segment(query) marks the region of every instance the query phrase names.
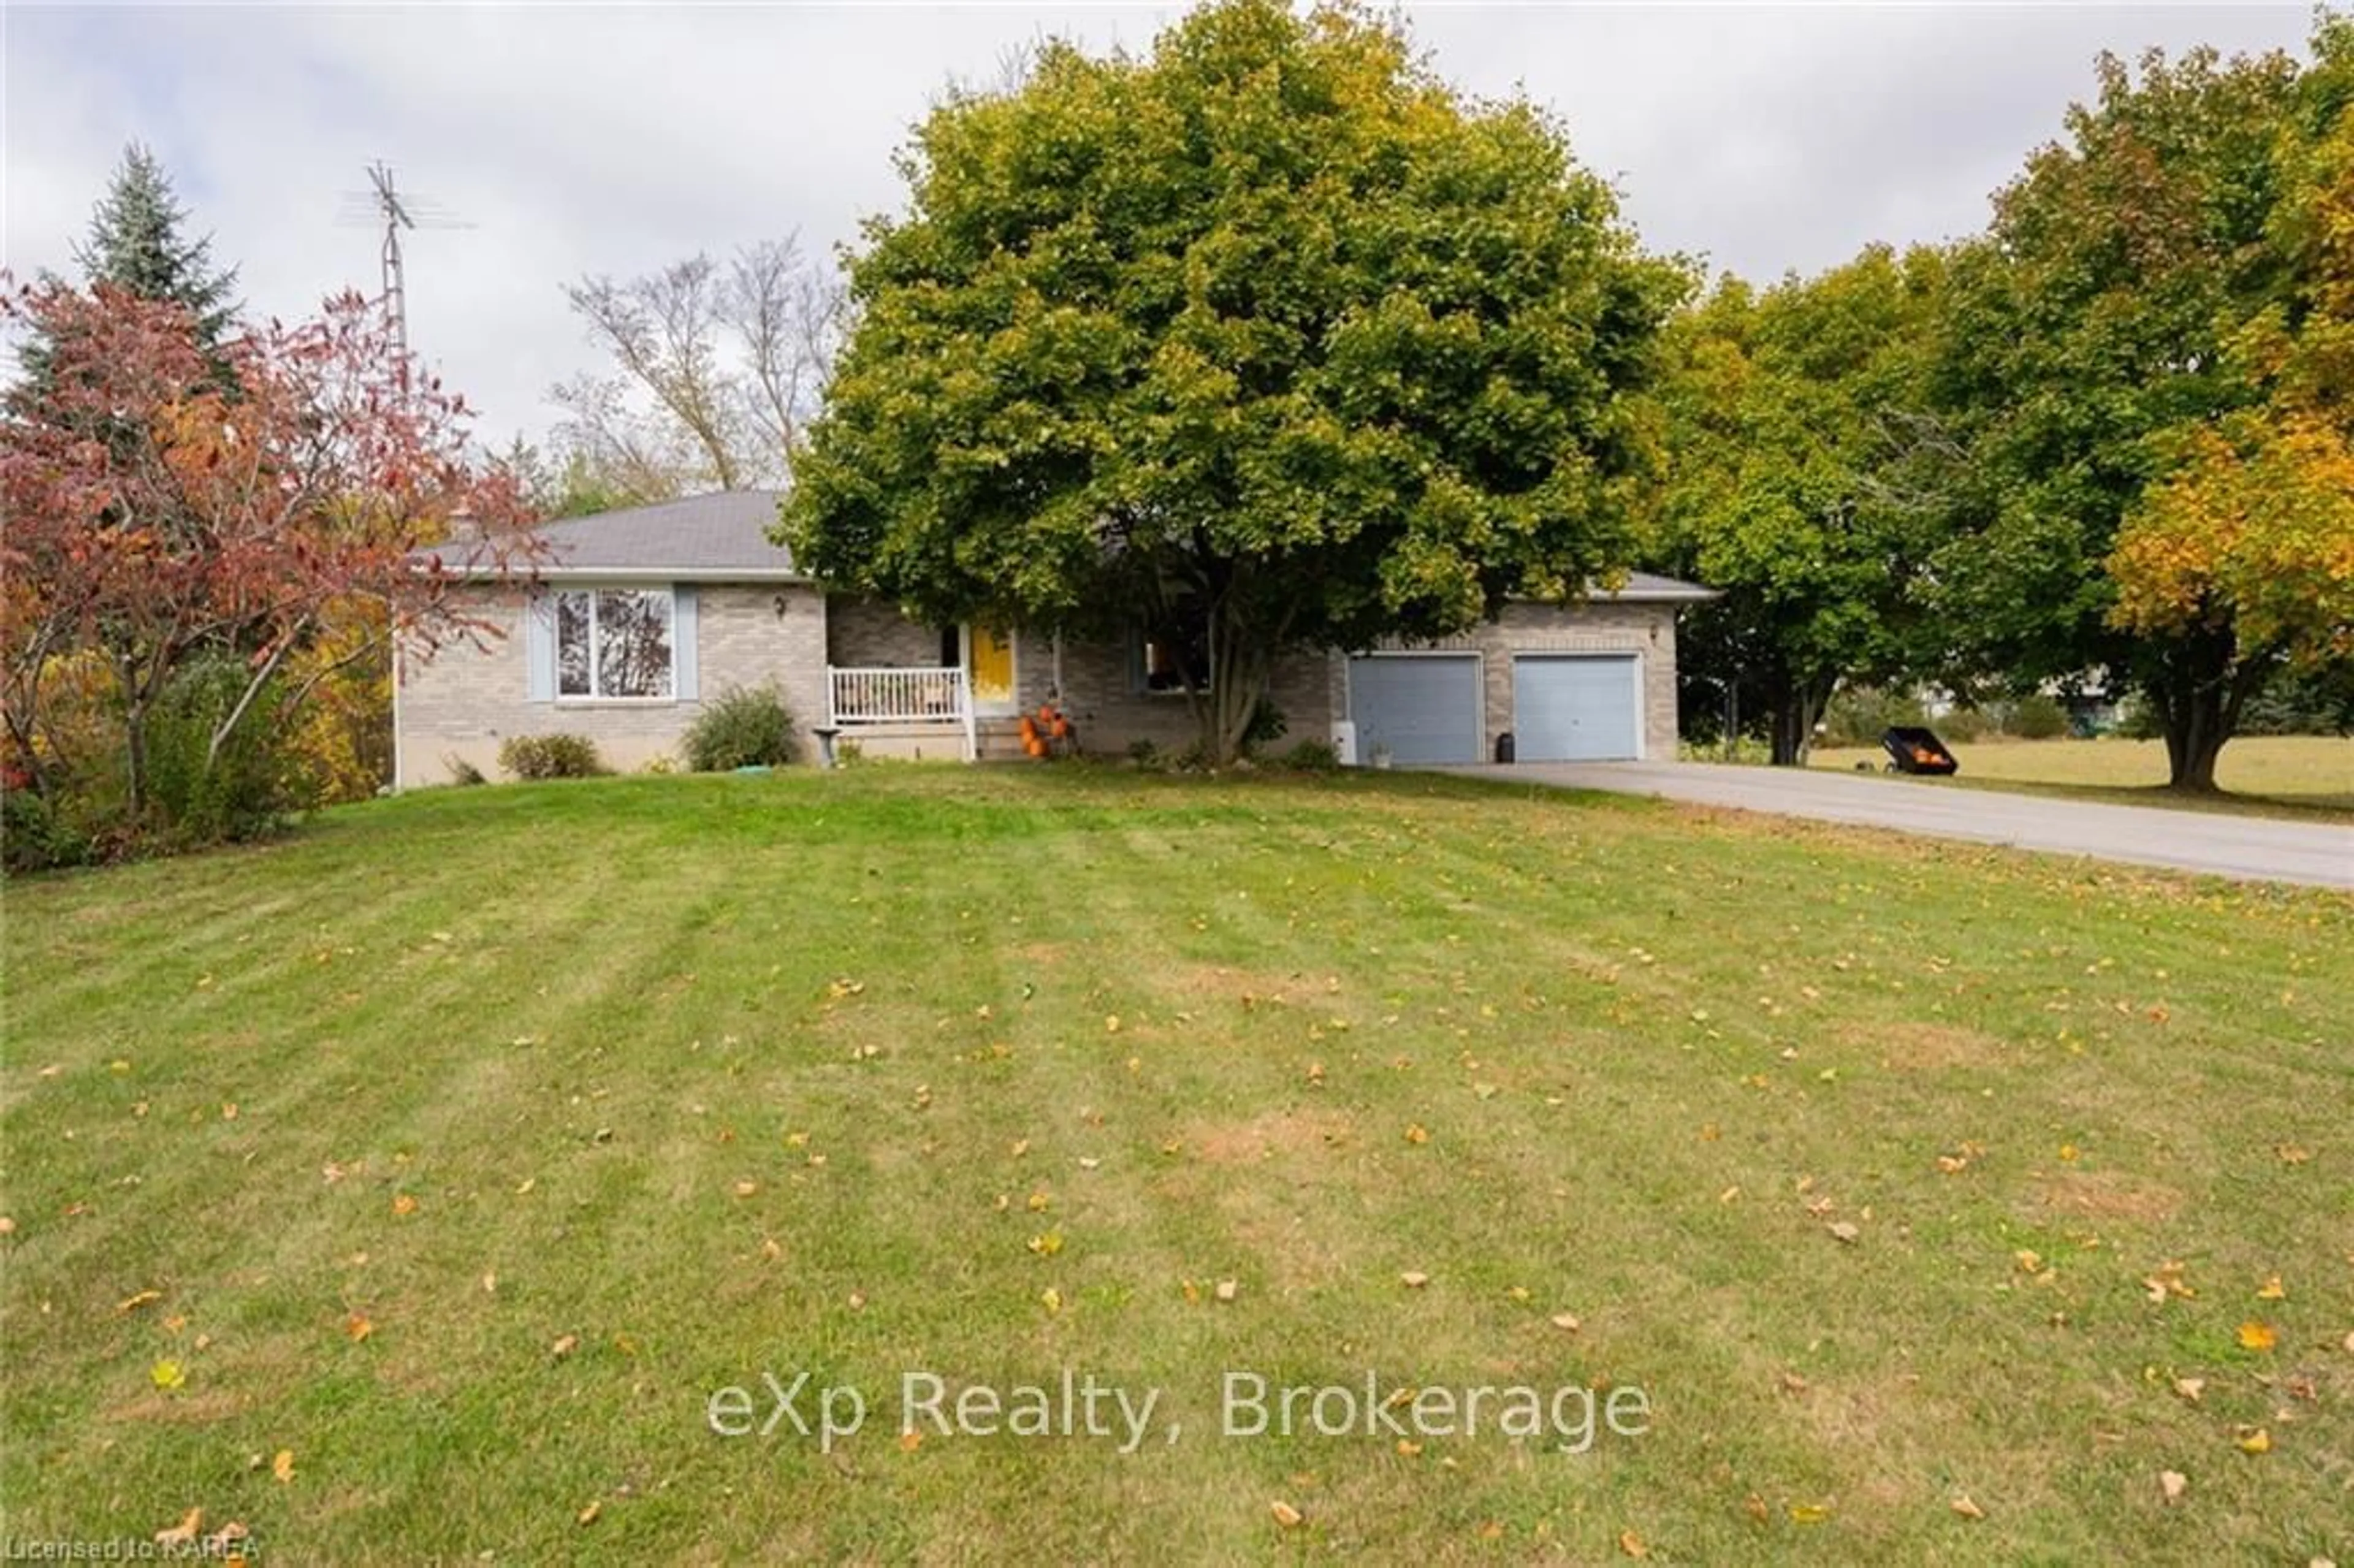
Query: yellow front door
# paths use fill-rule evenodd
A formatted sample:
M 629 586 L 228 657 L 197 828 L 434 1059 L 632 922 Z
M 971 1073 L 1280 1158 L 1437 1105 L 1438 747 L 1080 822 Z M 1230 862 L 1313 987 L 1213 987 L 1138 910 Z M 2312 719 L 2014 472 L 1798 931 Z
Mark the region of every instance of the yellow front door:
M 1012 712 L 1016 703 L 1014 655 L 1011 633 L 1002 635 L 980 627 L 971 627 L 967 634 L 967 663 L 976 711 Z

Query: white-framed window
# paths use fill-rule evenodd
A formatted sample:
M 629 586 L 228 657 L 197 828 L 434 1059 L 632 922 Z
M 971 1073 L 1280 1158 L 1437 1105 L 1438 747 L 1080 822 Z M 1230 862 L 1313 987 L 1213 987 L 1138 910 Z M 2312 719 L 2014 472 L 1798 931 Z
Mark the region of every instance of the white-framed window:
M 675 603 L 669 588 L 622 588 L 560 590 L 554 597 L 555 694 L 560 700 L 673 700 L 675 694 Z

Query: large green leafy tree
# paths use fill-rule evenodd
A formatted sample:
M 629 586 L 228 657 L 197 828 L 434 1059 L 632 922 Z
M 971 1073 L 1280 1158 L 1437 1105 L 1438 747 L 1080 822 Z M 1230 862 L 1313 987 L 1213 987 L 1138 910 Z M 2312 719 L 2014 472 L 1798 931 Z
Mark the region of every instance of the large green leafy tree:
M 1853 261 L 1810 280 L 1790 279 L 1761 294 L 1731 276 L 1670 328 L 1674 369 L 1660 397 L 1668 415 L 1670 467 L 1655 558 L 1720 590 L 1722 598 L 1692 612 L 1679 638 L 1679 668 L 1694 697 L 1713 706 L 1731 687 L 1742 715 L 1765 722 L 1776 764 L 1802 763 L 1815 722 L 1842 680 L 1889 678 L 1903 671 L 1915 646 L 1911 599 L 1926 547 L 1929 519 L 1906 475 L 1920 443 L 1921 345 L 1937 308 L 1944 259 L 1929 249 L 1902 257 L 1875 246 Z
M 873 222 L 849 269 L 856 325 L 796 472 L 780 534 L 817 572 L 939 618 L 1090 629 L 1139 620 L 1189 653 L 1195 713 L 1210 756 L 1235 754 L 1278 651 L 1459 630 L 1512 595 L 1566 596 L 1628 558 L 1628 523 L 1651 461 L 1633 392 L 1653 375 L 1658 327 L 1684 285 L 1679 270 L 1640 258 L 1606 185 L 1574 164 L 1559 127 L 1528 103 L 1469 104 L 1418 65 L 1401 32 L 1347 8 L 1299 16 L 1275 0 L 1226 0 L 1192 14 L 1142 58 L 1096 58 L 1051 44 L 1013 91 L 954 97 L 922 123 L 903 160 L 910 209 Z
M 2264 418 L 2274 393 L 2264 355 L 2249 353 L 2251 323 L 2293 326 L 2311 311 L 2318 249 L 2285 243 L 2282 213 L 2301 143 L 2323 136 L 2344 105 L 2319 99 L 2299 63 L 2282 54 L 2225 59 L 2203 48 L 2171 60 L 2153 51 L 2135 71 L 2113 57 L 2101 60 L 2098 101 L 2071 109 L 2065 139 L 2036 154 L 2020 177 L 1999 195 L 1990 232 L 1956 254 L 1934 393 L 1967 458 L 1950 471 L 1951 538 L 1933 564 L 1934 601 L 1965 668 L 2028 684 L 2097 669 L 2143 695 L 2163 723 L 2175 788 L 2211 789 L 2216 758 L 2246 702 L 2285 666 L 2282 653 L 2218 598 L 2179 615 L 2119 604 L 2119 564 L 2147 578 L 2151 560 L 2118 561 L 2120 531 L 2184 464 L 2210 461 L 2220 440 Z M 2343 51 L 2342 29 L 2323 19 L 2321 52 Z

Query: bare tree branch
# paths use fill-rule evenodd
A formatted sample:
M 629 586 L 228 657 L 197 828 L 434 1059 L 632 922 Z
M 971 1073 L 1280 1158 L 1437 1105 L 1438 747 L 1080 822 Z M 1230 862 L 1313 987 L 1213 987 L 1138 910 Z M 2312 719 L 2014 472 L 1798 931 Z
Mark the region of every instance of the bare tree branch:
M 844 299 L 839 281 L 803 262 L 795 236 L 744 247 L 734 260 L 720 307 L 722 317 L 736 334 L 748 364 L 748 415 L 789 471 L 802 429 L 822 401 L 839 336 Z

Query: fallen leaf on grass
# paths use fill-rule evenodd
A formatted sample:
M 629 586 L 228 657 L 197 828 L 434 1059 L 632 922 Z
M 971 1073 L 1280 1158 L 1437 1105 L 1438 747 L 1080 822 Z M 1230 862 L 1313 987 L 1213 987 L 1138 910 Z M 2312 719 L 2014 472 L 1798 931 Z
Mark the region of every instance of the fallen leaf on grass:
M 355 1343 L 363 1341 L 372 1335 L 374 1329 L 372 1321 L 363 1314 L 355 1312 L 347 1315 L 343 1327 L 346 1337 Z
M 1842 1244 L 1854 1245 L 1860 1240 L 1861 1230 L 1852 1223 L 1843 1221 L 1832 1223 L 1826 1227 L 1829 1234 Z
M 413 1195 L 403 1193 L 395 1197 L 391 1205 L 393 1213 L 397 1216 L 404 1217 L 413 1214 L 419 1207 L 418 1201 Z
M 1791 1504 L 1788 1510 L 1789 1516 L 1794 1523 L 1808 1525 L 1822 1523 L 1829 1518 L 1831 1510 L 1825 1504 Z
M 2251 1455 L 2260 1455 L 2269 1452 L 2272 1446 L 2272 1441 L 2266 1429 L 2260 1427 L 2245 1431 L 2237 1438 L 2237 1446 L 2243 1451 Z
M 570 1356 L 577 1351 L 579 1341 L 578 1334 L 567 1333 L 557 1340 L 550 1345 L 550 1353 L 553 1358 L 560 1360 Z
M 2185 1475 L 2177 1471 L 2168 1470 L 2160 1473 L 2159 1481 L 2163 1499 L 2169 1504 L 2178 1500 L 2187 1492 L 2189 1482 Z
M 2172 1383 L 2173 1392 L 2187 1402 L 2196 1404 L 2200 1402 L 2205 1386 L 2205 1380 L 2198 1378 L 2177 1378 Z
M 12 1217 L 0 1214 L 0 1235 L 13 1234 L 16 1228 L 16 1224 Z
M 1973 1520 L 1980 1520 L 1986 1517 L 1985 1510 L 1966 1493 L 1953 1498 L 1949 1504 L 1951 1511 L 1963 1518 Z
M 1237 1299 L 1239 1286 L 1235 1279 L 1225 1279 L 1216 1283 L 1214 1289 L 1214 1295 L 1216 1300 L 1225 1303 L 1231 1303 Z
M 155 1361 L 151 1368 L 151 1380 L 158 1389 L 169 1391 L 182 1387 L 186 1381 L 186 1372 L 180 1362 L 167 1359 Z
M 291 1449 L 280 1449 L 272 1457 L 270 1467 L 273 1478 L 281 1484 L 291 1484 L 294 1475 L 294 1455 Z
M 1304 1514 L 1289 1502 L 1277 1499 L 1269 1503 L 1269 1514 L 1279 1527 L 1287 1530 L 1298 1528 L 1304 1522 Z
M 1630 1558 L 1638 1559 L 1649 1558 L 1649 1548 L 1638 1532 L 1630 1530 L 1621 1531 L 1617 1544 L 1622 1553 Z
M 2310 1150 L 2301 1146 L 2291 1143 L 2283 1143 L 2275 1146 L 2274 1152 L 2282 1164 L 2299 1165 L 2311 1160 Z
M 748 1180 L 736 1181 L 733 1189 L 734 1194 L 738 1198 L 748 1198 L 756 1194 L 758 1189 L 757 1182 Z
M 162 1292 L 158 1289 L 150 1288 L 138 1292 L 117 1304 L 117 1313 L 127 1313 L 161 1299 Z
M 1059 1254 L 1063 1245 L 1063 1238 L 1058 1230 L 1031 1236 L 1026 1245 L 1030 1251 L 1041 1256 L 1051 1257 Z
M 1415 1145 L 1423 1145 L 1427 1143 L 1430 1136 L 1427 1130 L 1418 1123 L 1408 1124 L 1404 1135 L 1405 1141 Z
M 194 1543 L 200 1531 L 204 1517 L 203 1510 L 199 1507 L 189 1509 L 178 1524 L 156 1532 L 154 1537 L 154 1544 L 166 1547 L 181 1547 Z
M 1051 1316 L 1059 1314 L 1065 1302 L 1061 1293 L 1057 1288 L 1050 1287 L 1041 1293 L 1040 1300 L 1047 1313 Z
M 2258 1299 L 2275 1300 L 2285 1298 L 2286 1292 L 2281 1277 L 2277 1273 L 2269 1277 L 2255 1293 Z
M 1400 1283 L 1409 1288 L 1421 1288 L 1428 1284 L 1430 1277 L 1422 1271 L 1409 1270 L 1401 1273 L 1399 1277 Z
M 2277 1339 L 2276 1330 L 2269 1325 L 2259 1320 L 2251 1319 L 2240 1325 L 2237 1331 L 2238 1343 L 2244 1349 L 2254 1351 L 2270 1351 L 2274 1348 Z
M 601 1513 L 601 1499 L 592 1500 L 578 1511 L 576 1517 L 577 1523 L 582 1526 L 594 1524 Z
M 1556 1313 L 1549 1319 L 1553 1326 L 1565 1332 L 1576 1333 L 1581 1328 L 1580 1319 L 1575 1315 L 1567 1312 Z

